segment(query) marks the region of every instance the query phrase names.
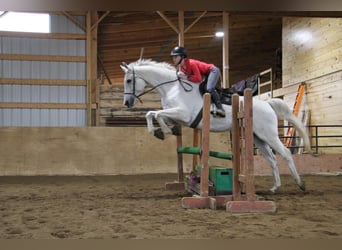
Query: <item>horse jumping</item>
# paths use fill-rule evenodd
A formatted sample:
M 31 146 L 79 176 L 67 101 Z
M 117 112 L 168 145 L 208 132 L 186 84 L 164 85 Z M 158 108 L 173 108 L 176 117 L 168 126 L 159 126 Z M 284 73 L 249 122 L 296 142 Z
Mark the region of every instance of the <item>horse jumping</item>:
M 154 89 L 158 90 L 161 96 L 162 110 L 150 111 L 146 113 L 147 127 L 149 132 L 162 140 L 166 134 L 177 134 L 176 126 L 168 126 L 177 124 L 189 127 L 193 127 L 194 122 L 202 108 L 203 100 L 202 96 L 199 90 L 199 84 L 181 80 L 177 76 L 176 69 L 168 63 L 141 59 L 129 64 L 122 63 L 120 66 L 125 73 L 124 82 L 124 104 L 128 107 L 133 107 L 140 97 Z M 268 101 L 259 100 L 258 98 L 253 98 L 253 127 L 254 143 L 271 166 L 274 179 L 274 184 L 270 191 L 275 192 L 281 185 L 280 176 L 275 156 L 272 149 L 282 156 L 287 162 L 291 173 L 297 185 L 304 191 L 305 186 L 297 172 L 291 153 L 284 145 L 279 138 L 278 133 L 278 119 L 283 119 L 289 121 L 304 140 L 305 148 L 310 152 L 310 143 L 308 135 L 304 126 L 300 120 L 296 117 L 284 101 L 280 99 L 274 98 Z M 214 115 L 210 121 L 210 132 L 217 132 L 230 131 L 232 126 L 232 107 L 229 105 L 222 105 L 226 113 L 226 118 L 216 117 Z M 153 118 L 155 118 L 160 126 L 160 128 L 153 127 Z M 202 122 L 199 121 L 195 128 L 202 129 Z M 146 84 L 153 87 L 145 92 Z

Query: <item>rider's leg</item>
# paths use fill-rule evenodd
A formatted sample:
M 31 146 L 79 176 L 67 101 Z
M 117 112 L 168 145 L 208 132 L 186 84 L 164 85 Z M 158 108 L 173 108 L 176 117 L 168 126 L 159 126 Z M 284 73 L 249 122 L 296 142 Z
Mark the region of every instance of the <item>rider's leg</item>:
M 212 93 L 211 94 L 213 101 L 214 102 L 216 107 L 217 107 L 216 114 L 222 117 L 225 117 L 225 112 L 220 101 L 220 97 L 217 91 L 215 90 L 217 89 L 214 89 L 208 92 Z
M 207 91 L 212 94 L 211 95 L 214 103 L 217 108 L 216 112 L 219 116 L 224 117 L 225 117 L 225 112 L 222 106 L 219 95 L 215 88 L 219 77 L 219 70 L 218 68 L 214 66 L 211 70 L 208 76 L 207 87 Z

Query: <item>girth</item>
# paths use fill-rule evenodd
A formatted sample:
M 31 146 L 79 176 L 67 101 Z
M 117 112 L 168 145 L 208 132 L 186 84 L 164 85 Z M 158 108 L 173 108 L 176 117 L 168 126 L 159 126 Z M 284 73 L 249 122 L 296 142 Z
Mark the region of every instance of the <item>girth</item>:
M 196 117 L 192 123 L 191 123 L 190 127 L 194 129 L 195 128 L 197 127 L 199 123 L 202 119 L 203 115 L 203 106 L 198 113 Z

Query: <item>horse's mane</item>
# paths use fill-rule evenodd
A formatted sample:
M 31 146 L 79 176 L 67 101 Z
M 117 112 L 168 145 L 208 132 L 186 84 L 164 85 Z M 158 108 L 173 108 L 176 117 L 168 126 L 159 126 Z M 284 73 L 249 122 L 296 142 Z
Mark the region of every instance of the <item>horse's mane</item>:
M 134 67 L 137 66 L 151 66 L 164 68 L 170 70 L 176 70 L 175 67 L 170 64 L 166 62 L 158 62 L 151 59 L 140 59 L 132 63 L 129 64 Z

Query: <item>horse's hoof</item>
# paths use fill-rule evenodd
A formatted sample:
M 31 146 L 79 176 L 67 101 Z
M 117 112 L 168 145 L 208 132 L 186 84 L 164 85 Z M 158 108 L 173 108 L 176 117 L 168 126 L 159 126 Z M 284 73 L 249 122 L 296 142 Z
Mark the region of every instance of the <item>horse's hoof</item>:
M 181 129 L 180 131 L 179 126 L 175 125 L 176 126 L 173 126 L 171 130 L 173 135 L 177 136 L 181 136 L 182 134 L 181 133 Z
M 154 131 L 154 136 L 159 139 L 164 140 L 165 138 L 164 134 L 160 128 Z
M 306 191 L 305 184 L 303 181 L 300 185 L 299 183 L 299 187 L 302 191 Z
M 275 194 L 275 190 L 273 189 L 269 189 L 269 193 L 272 195 Z
M 276 190 L 280 187 L 274 186 L 273 187 L 269 189 L 269 191 L 271 194 L 275 194 L 276 192 Z

